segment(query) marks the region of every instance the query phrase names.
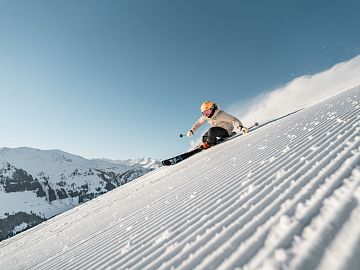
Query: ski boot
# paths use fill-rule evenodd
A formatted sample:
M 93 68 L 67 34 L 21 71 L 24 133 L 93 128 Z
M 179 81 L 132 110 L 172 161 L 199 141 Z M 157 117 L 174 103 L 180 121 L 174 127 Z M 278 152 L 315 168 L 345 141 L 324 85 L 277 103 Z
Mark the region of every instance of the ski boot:
M 206 141 L 202 143 L 199 148 L 203 149 L 204 150 L 209 148 L 212 146 Z

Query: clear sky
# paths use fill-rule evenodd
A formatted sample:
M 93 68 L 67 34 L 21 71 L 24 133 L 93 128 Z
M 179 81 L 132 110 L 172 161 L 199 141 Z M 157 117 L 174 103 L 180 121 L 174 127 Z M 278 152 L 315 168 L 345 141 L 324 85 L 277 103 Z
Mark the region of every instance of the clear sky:
M 304 74 L 311 74 L 328 69 L 338 62 L 349 60 L 360 53 L 359 17 L 360 1 L 316 0 L 291 1 L 171 0 L 73 0 L 30 0 L 0 0 L 0 147 L 15 147 L 26 146 L 44 149 L 59 149 L 89 158 L 103 157 L 115 159 L 122 159 L 146 156 L 164 159 L 188 148 L 189 138 L 180 139 L 179 134 L 187 131 L 200 116 L 199 107 L 204 100 L 214 100 L 224 109 L 236 102 L 248 100 L 270 89 L 274 89 Z

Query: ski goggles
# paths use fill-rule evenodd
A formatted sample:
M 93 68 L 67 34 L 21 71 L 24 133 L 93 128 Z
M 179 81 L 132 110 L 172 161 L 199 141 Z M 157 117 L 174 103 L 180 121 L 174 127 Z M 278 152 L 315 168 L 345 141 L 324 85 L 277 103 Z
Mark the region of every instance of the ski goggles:
M 210 109 L 203 111 L 202 114 L 208 117 L 212 112 L 212 109 Z

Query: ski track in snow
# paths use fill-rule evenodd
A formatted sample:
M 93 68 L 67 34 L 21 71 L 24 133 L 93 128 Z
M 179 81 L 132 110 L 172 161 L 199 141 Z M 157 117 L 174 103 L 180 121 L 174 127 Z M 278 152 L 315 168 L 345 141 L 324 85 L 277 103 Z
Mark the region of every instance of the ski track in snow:
M 239 137 L 200 153 L 174 166 L 161 168 L 106 194 L 43 223 L 27 231 L 0 243 L 0 269 L 237 269 L 360 269 L 360 153 L 360 86 L 255 130 L 248 135 Z

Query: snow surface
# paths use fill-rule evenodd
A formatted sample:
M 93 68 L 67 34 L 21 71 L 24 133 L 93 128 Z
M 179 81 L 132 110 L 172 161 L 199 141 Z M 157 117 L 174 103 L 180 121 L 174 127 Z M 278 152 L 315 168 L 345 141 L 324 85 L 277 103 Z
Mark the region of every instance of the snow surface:
M 174 166 L 160 168 L 89 202 L 70 210 L 27 231 L 0 243 L 0 269 L 259 269 L 360 269 L 360 111 L 360 86 L 262 127 L 245 136 L 241 136 L 202 152 Z

